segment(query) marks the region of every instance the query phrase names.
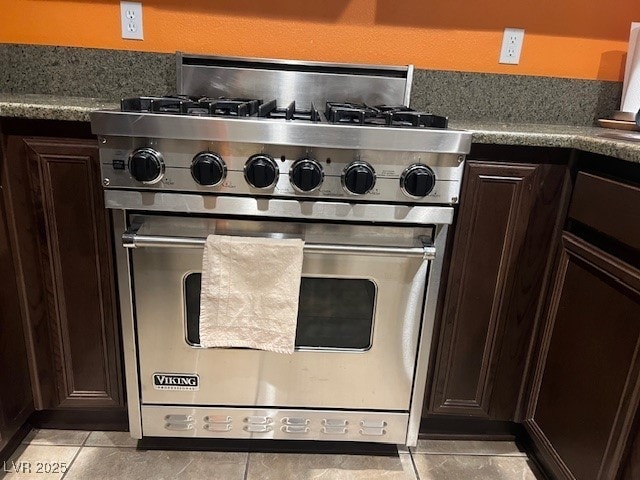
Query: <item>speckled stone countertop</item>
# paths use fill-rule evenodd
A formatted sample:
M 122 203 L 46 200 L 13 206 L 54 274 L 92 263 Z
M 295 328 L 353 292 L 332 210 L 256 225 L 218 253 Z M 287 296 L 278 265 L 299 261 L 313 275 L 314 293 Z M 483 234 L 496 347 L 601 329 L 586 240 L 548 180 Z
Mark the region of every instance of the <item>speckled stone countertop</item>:
M 119 109 L 119 103 L 108 100 L 91 98 L 28 94 L 6 94 L 0 93 L 0 117 L 77 121 L 89 121 L 89 112 L 102 109 Z
M 614 157 L 640 164 L 640 132 L 636 132 L 636 141 L 623 140 L 607 137 L 602 135 L 630 134 L 630 132 L 593 127 L 534 124 L 500 123 L 487 123 L 456 121 L 451 121 L 450 128 L 464 129 L 473 132 L 473 143 L 571 148 Z M 65 97 L 50 95 L 4 94 L 0 93 L 0 117 L 80 121 L 89 121 L 89 112 L 102 109 L 119 109 L 118 103 L 110 100 L 76 97 Z
M 640 163 L 640 132 L 633 132 L 595 127 L 537 124 L 497 123 L 461 122 L 451 121 L 449 127 L 468 130 L 473 132 L 473 142 L 478 143 L 569 148 L 610 156 L 637 163 Z M 610 137 L 615 135 L 622 136 L 627 135 L 635 137 L 634 141 Z

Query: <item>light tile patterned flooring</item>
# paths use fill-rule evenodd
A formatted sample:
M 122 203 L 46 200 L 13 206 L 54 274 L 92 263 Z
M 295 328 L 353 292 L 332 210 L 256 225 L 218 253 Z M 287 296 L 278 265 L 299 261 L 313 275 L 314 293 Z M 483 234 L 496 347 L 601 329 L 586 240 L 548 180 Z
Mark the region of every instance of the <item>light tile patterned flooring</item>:
M 484 442 L 480 441 L 421 440 L 417 448 L 391 456 L 238 452 L 136 450 L 136 442 L 125 432 L 94 432 L 54 430 L 33 430 L 0 471 L 0 479 L 25 480 L 32 479 L 99 480 L 103 479 L 144 480 L 180 479 L 227 480 L 367 480 L 379 478 L 386 480 L 531 480 L 542 479 L 529 459 L 513 442 L 503 441 Z M 61 464 L 67 464 L 62 473 Z

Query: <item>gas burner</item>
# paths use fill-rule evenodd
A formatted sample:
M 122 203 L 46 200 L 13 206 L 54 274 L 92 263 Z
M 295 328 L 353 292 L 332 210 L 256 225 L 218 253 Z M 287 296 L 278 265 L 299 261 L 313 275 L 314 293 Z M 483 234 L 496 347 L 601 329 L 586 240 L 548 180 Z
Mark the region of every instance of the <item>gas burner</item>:
M 121 110 L 127 112 L 152 113 L 168 113 L 181 114 L 186 113 L 191 108 L 195 108 L 198 104 L 198 100 L 196 97 L 178 96 L 152 97 L 145 96 L 141 97 L 126 98 L 121 100 Z
M 263 103 L 262 100 L 254 99 L 232 98 L 222 98 L 214 99 L 205 98 L 200 99 L 199 103 L 207 107 L 210 115 L 217 116 L 229 116 L 242 117 L 251 116 L 256 114 L 260 105 Z
M 327 102 L 326 106 L 325 115 L 328 121 L 332 123 L 359 125 L 376 125 L 400 127 L 429 128 L 447 128 L 448 124 L 448 118 L 424 112 L 418 112 L 406 106 L 401 105 L 397 106 L 382 105 L 374 106 L 370 106 L 365 104 L 347 103 Z
M 260 117 L 293 120 L 302 120 L 314 122 L 320 121 L 320 115 L 312 102 L 308 110 L 297 110 L 295 100 L 285 107 L 277 107 L 277 103 L 275 99 L 261 105 L 258 110 L 258 116 Z
M 263 101 L 256 99 L 230 98 L 211 98 L 191 96 L 179 96 L 151 97 L 134 97 L 121 100 L 121 110 L 127 112 L 152 113 L 161 113 L 202 116 L 228 116 L 243 117 L 255 115 Z
M 444 129 L 448 127 L 448 121 L 447 117 L 431 114 L 432 113 L 418 112 L 414 111 L 406 107 L 399 107 L 399 108 L 384 112 L 384 114 L 387 119 L 387 125 L 393 126 L 406 127 L 442 128 Z
M 374 108 L 364 104 L 332 102 L 326 102 L 325 116 L 330 123 L 351 124 L 363 124 L 368 123 L 367 120 L 374 120 L 379 116 L 380 112 Z

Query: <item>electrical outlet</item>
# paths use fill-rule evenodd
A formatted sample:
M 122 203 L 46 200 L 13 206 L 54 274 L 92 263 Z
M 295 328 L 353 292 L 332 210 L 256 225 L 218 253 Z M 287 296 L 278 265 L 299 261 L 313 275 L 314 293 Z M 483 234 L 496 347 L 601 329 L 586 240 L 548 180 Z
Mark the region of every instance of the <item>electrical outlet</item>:
M 524 29 L 509 28 L 505 28 L 503 38 L 500 54 L 499 63 L 506 64 L 519 64 L 523 44 L 524 34 L 525 33 Z
M 143 40 L 142 6 L 142 3 L 136 2 L 120 1 L 121 23 L 122 39 L 130 39 Z

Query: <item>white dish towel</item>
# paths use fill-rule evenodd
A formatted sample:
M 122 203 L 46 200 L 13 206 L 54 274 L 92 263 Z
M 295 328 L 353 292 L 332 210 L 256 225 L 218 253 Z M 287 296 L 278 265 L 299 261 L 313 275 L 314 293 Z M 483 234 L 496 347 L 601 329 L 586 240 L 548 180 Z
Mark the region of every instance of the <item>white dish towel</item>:
M 301 239 L 278 239 L 209 235 L 206 240 L 203 258 L 200 305 L 200 344 L 204 347 L 242 347 L 291 354 L 294 350 L 304 243 Z

